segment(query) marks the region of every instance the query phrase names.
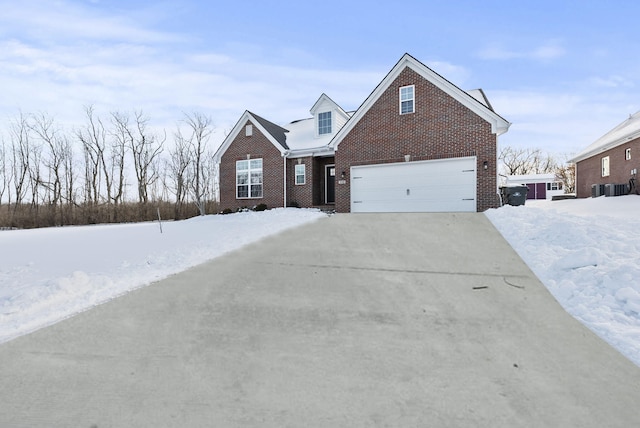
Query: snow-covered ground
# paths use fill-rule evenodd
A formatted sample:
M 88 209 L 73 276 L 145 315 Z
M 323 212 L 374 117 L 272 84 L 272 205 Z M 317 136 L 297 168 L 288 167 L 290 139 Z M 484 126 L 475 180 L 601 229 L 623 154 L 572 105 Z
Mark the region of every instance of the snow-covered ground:
M 200 217 L 184 221 L 162 222 L 162 234 L 158 222 L 148 223 L 52 228 L 25 230 L 0 231 L 0 343 L 56 322 L 135 289 L 197 265 L 267 236 L 326 216 L 318 210 L 288 208 L 264 211 Z
M 326 216 L 319 211 L 302 209 L 276 209 L 263 212 L 250 212 L 221 216 L 200 217 L 184 221 L 163 223 L 163 234 L 157 223 L 71 227 L 16 231 L 0 231 L 0 343 L 58 321 L 132 290 L 184 270 L 269 235 Z M 529 201 L 522 207 L 508 206 L 485 212 L 488 217 L 567 311 L 640 366 L 640 196 L 632 196 L 559 201 Z
M 629 195 L 620 197 L 604 197 L 575 200 L 553 201 L 527 201 L 525 206 L 516 207 L 508 206 L 486 212 L 487 216 L 552 294 L 567 311 L 640 367 L 640 196 Z

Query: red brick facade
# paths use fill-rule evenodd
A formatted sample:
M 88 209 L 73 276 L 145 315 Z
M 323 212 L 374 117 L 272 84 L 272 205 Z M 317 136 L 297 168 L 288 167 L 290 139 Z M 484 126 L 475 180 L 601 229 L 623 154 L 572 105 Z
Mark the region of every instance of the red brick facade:
M 357 165 L 405 162 L 405 155 L 410 155 L 412 161 L 472 156 L 477 156 L 477 211 L 498 207 L 496 171 L 496 135 L 492 133 L 490 124 L 410 68 L 405 68 L 340 143 L 335 155 L 336 175 L 345 174 L 344 184 L 336 184 L 336 212 L 350 212 L 350 193 L 349 174 L 351 166 Z M 415 113 L 399 115 L 399 87 L 415 84 Z M 487 169 L 483 169 L 486 161 Z
M 640 170 L 640 138 L 635 139 L 611 149 L 576 163 L 576 194 L 578 198 L 586 198 L 592 196 L 592 184 L 627 184 L 632 176 L 631 169 Z M 609 176 L 602 177 L 602 158 L 609 156 Z M 631 159 L 626 160 L 626 150 L 630 148 Z
M 223 210 L 228 208 L 234 210 L 245 207 L 251 208 L 259 204 L 266 204 L 268 208 L 282 207 L 284 202 L 284 162 L 281 153 L 267 137 L 254 126 L 252 136 L 245 136 L 245 132 L 240 132 L 221 157 L 219 174 L 220 186 L 220 208 Z M 236 198 L 236 161 L 248 159 L 263 158 L 263 198 L 246 198 L 240 199 Z M 249 123 L 242 124 L 242 129 Z
M 287 206 L 293 205 L 303 207 L 321 206 L 326 204 L 325 185 L 325 177 L 326 165 L 331 165 L 335 162 L 333 157 L 316 157 L 308 156 L 308 157 L 288 159 L 287 164 Z M 305 164 L 306 178 L 304 185 L 295 184 L 295 164 Z

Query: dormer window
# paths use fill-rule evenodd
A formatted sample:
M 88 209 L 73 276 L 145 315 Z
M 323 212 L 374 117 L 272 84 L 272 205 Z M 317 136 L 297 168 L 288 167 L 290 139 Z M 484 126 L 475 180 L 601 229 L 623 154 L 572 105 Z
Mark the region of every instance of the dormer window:
M 399 94 L 400 114 L 414 113 L 415 109 L 414 108 L 414 102 L 415 98 L 414 93 L 414 85 L 399 87 Z
M 328 134 L 332 133 L 332 121 L 331 112 L 323 112 L 318 114 L 318 135 Z

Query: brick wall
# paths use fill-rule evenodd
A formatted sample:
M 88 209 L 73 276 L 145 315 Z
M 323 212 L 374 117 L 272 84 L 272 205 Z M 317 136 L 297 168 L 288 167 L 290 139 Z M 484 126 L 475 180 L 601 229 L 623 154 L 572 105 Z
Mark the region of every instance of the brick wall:
M 630 173 L 632 169 L 640 170 L 640 137 L 617 147 L 598 154 L 592 157 L 579 162 L 576 165 L 577 182 L 576 185 L 576 193 L 578 198 L 583 198 L 592 197 L 591 188 L 593 184 L 626 184 L 631 177 Z M 610 175 L 606 177 L 602 177 L 601 166 L 601 159 L 609 155 L 609 163 Z M 631 148 L 631 160 L 626 160 L 625 152 L 627 148 Z
M 313 186 L 315 174 L 313 167 L 313 157 L 305 157 L 303 158 L 288 159 L 287 164 L 287 183 L 288 187 L 287 204 L 290 205 L 294 202 L 298 204 L 301 207 L 310 207 L 314 205 L 313 200 Z M 306 177 L 304 185 L 295 185 L 295 164 L 305 164 L 305 169 Z
M 283 206 L 284 169 L 283 159 L 278 149 L 254 126 L 252 136 L 245 136 L 244 127 L 249 121 L 243 127 L 241 131 L 228 148 L 221 158 L 219 175 L 220 181 L 220 210 L 228 208 L 233 210 L 243 207 L 251 207 L 263 203 L 270 208 Z M 252 159 L 263 158 L 263 198 L 236 199 L 236 161 L 247 159 L 247 155 Z
M 477 210 L 481 211 L 498 206 L 496 174 L 496 136 L 491 133 L 491 125 L 411 69 L 407 67 L 381 96 L 341 142 L 335 155 L 336 171 L 338 175 L 345 171 L 347 184 L 336 185 L 336 212 L 350 212 L 350 185 L 349 174 L 351 165 L 359 165 L 398 162 L 404 162 L 405 155 L 411 155 L 412 161 L 469 156 L 477 156 Z M 415 85 L 415 113 L 399 115 L 399 86 Z M 488 168 L 484 170 L 483 165 L 486 160 Z

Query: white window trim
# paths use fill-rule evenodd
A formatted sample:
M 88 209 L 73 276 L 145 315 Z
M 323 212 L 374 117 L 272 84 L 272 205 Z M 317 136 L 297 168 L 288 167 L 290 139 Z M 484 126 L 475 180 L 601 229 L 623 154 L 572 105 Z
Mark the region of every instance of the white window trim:
M 406 85 L 401 87 L 400 87 L 398 91 L 399 109 L 399 113 L 400 115 L 411 114 L 415 113 L 416 106 L 415 105 L 415 85 Z M 411 88 L 412 95 L 413 96 L 409 99 L 402 100 L 402 90 L 406 88 Z M 403 112 L 402 109 L 402 104 L 403 102 L 407 102 L 409 101 L 413 102 L 412 103 L 412 107 L 411 111 Z
M 332 111 L 322 111 L 317 114 L 316 129 L 316 135 L 319 136 L 328 135 L 333 133 L 333 116 Z M 321 133 L 320 130 L 320 115 L 323 114 L 328 114 L 329 116 L 329 130 L 330 131 Z
M 607 156 L 601 159 L 601 169 L 602 177 L 608 177 L 610 174 L 610 158 L 611 157 Z
M 625 160 L 631 160 L 631 148 L 626 148 L 625 153 Z
M 260 199 L 264 197 L 264 182 L 263 167 L 259 168 L 251 169 L 251 161 L 259 160 L 263 163 L 263 158 L 256 158 L 252 159 L 240 160 L 236 161 L 236 169 L 235 173 L 236 179 L 236 191 L 235 193 L 236 199 L 242 200 L 249 199 Z M 238 181 L 238 162 L 248 162 L 248 169 L 246 170 L 248 175 L 248 180 L 247 184 L 248 188 L 247 197 L 240 197 L 238 194 L 238 190 L 239 186 Z M 252 192 L 251 173 L 260 171 L 261 175 L 261 179 L 260 186 L 261 191 L 260 196 L 251 196 Z
M 306 183 L 306 164 L 302 163 L 303 164 L 296 164 L 294 167 L 294 184 L 297 185 L 305 185 Z M 302 181 L 300 184 L 298 181 L 298 177 L 302 175 Z M 299 167 L 301 167 L 302 172 L 300 175 L 299 171 Z

